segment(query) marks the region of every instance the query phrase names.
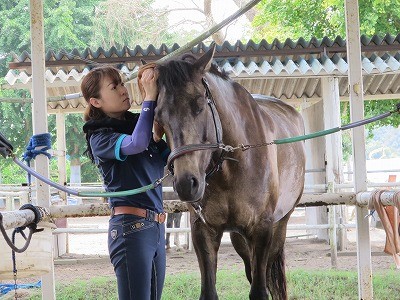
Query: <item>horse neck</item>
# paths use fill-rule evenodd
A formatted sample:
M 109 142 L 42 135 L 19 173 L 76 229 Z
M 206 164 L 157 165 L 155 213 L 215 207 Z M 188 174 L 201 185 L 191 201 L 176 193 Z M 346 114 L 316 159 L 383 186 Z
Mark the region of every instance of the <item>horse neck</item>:
M 209 80 L 210 85 L 210 89 L 214 99 L 221 123 L 223 134 L 223 139 L 224 143 L 229 143 L 242 142 L 245 137 L 242 130 L 239 129 L 243 127 L 243 122 L 250 122 L 248 115 L 254 115 L 254 100 L 248 92 L 241 86 L 230 81 L 226 80 L 214 75 L 213 74 Z

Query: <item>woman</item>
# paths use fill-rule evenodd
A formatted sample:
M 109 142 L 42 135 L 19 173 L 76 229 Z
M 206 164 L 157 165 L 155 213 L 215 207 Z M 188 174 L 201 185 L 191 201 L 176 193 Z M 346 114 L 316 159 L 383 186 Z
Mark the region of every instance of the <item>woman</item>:
M 141 82 L 144 92 L 144 100 L 140 114 L 134 114 L 128 111 L 131 105 L 127 89 L 122 81 L 119 71 L 112 67 L 105 66 L 92 69 L 84 78 L 81 85 L 82 94 L 88 104 L 84 117 L 86 122 L 82 129 L 86 134 L 88 148 L 86 152 L 99 169 L 103 178 L 106 191 L 110 192 L 130 190 L 147 185 L 162 177 L 166 160 L 170 150 L 162 139 L 156 143 L 152 138 L 152 128 L 158 90 L 156 82 L 156 75 L 153 69 L 145 69 L 141 75 Z M 165 229 L 161 186 L 146 192 L 130 196 L 109 197 L 109 202 L 112 213 L 109 223 L 108 244 L 110 256 L 117 278 L 119 300 L 135 299 L 137 300 L 160 299 L 164 282 L 166 262 L 165 245 Z

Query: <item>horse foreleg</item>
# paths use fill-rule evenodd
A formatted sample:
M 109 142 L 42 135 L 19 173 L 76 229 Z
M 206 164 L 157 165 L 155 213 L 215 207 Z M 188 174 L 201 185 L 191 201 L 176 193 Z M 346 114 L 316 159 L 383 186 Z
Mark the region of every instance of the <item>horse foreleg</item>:
M 251 276 L 252 280 L 249 298 L 252 300 L 264 300 L 268 299 L 268 294 L 266 280 L 267 279 L 266 274 L 267 263 L 268 261 L 269 250 L 271 246 L 272 234 L 272 221 L 270 217 L 264 216 L 256 225 L 252 233 L 249 238 L 250 244 L 250 249 L 252 254 L 251 267 Z
M 230 234 L 231 242 L 239 256 L 241 257 L 244 263 L 245 267 L 246 276 L 250 284 L 252 282 L 251 271 L 251 263 L 250 252 L 249 247 L 244 237 L 240 234 L 236 232 L 231 232 Z
M 216 285 L 217 257 L 217 253 L 220 245 L 223 231 L 219 232 L 210 228 L 199 220 L 192 224 L 192 236 L 193 244 L 197 257 L 201 275 L 201 291 L 200 300 L 217 300 L 218 297 L 215 285 Z

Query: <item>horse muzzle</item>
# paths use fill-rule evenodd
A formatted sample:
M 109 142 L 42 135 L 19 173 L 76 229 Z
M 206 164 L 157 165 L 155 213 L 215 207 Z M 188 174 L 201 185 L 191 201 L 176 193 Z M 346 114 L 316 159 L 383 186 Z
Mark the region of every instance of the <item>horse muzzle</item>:
M 190 173 L 186 172 L 183 174 L 175 175 L 173 183 L 174 189 L 177 193 L 181 201 L 188 202 L 195 202 L 201 199 L 203 196 L 205 188 L 205 175 L 201 178 Z

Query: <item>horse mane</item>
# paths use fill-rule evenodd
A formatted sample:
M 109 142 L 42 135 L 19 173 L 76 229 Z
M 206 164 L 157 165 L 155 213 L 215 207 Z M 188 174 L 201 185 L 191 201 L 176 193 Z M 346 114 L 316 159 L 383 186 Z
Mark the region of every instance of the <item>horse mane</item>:
M 157 65 L 158 74 L 158 82 L 159 86 L 165 86 L 166 90 L 174 91 L 179 88 L 185 85 L 192 80 L 193 75 L 195 71 L 193 67 L 194 62 L 196 61 L 196 57 L 191 54 L 183 54 L 180 58 L 167 61 L 167 62 Z M 210 73 L 220 77 L 225 80 L 230 80 L 228 73 L 223 70 L 222 72 L 216 64 L 212 63 L 209 71 Z

